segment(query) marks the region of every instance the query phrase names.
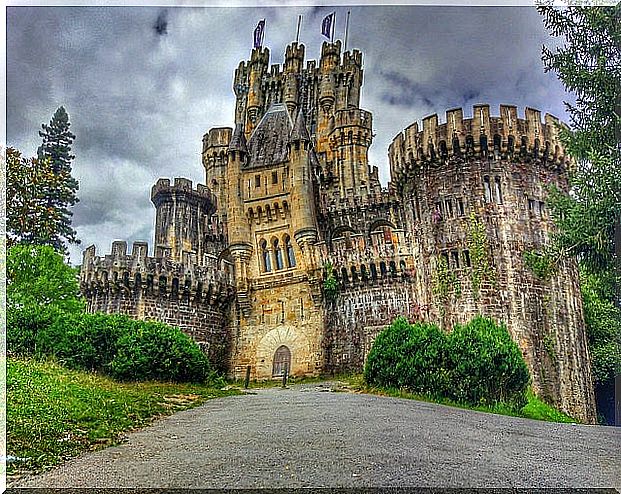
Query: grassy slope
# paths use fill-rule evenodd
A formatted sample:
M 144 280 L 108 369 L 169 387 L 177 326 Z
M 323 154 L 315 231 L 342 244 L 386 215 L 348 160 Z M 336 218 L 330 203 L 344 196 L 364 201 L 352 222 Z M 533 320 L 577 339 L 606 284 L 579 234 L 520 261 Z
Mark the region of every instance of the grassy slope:
M 226 391 L 203 385 L 160 383 L 120 383 L 100 375 L 67 369 L 53 362 L 9 359 L 7 363 L 7 454 L 28 460 L 9 463 L 8 472 L 23 469 L 37 471 L 55 465 L 66 459 L 87 450 L 94 450 L 121 441 L 122 432 L 148 424 L 153 418 L 171 414 L 177 411 L 195 406 L 211 398 L 236 394 L 234 390 Z

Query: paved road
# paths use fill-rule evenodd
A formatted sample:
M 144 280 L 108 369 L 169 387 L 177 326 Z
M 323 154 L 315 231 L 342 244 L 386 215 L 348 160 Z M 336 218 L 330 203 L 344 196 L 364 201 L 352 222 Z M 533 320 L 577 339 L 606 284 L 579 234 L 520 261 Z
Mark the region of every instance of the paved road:
M 131 434 L 126 443 L 78 458 L 51 472 L 20 481 L 18 486 L 41 487 L 156 487 L 179 488 L 326 487 L 402 486 L 497 487 L 621 487 L 621 429 L 548 423 L 475 412 L 415 401 L 349 393 L 329 392 L 329 385 L 307 385 L 284 389 L 275 388 L 258 390 L 256 394 L 212 400 L 201 406 L 158 421 L 153 426 Z

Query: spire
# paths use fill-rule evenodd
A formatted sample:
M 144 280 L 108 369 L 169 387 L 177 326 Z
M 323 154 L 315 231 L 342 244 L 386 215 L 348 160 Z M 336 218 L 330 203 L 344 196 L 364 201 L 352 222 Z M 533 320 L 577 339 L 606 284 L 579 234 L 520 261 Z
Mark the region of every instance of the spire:
M 307 142 L 311 140 L 310 139 L 306 126 L 304 118 L 302 108 L 298 112 L 297 117 L 290 135 L 290 141 L 303 141 Z
M 228 150 L 229 152 L 234 151 L 239 151 L 237 152 L 248 154 L 247 146 L 243 126 L 243 124 L 239 123 L 236 126 L 230 141 Z

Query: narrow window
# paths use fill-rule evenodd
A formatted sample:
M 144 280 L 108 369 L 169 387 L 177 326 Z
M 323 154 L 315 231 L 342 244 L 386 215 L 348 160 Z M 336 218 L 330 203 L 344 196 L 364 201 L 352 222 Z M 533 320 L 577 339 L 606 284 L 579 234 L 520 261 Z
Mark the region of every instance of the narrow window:
M 389 267 L 391 275 L 391 276 L 395 277 L 397 274 L 396 264 L 395 261 L 390 261 L 389 263 Z
M 495 180 L 495 191 L 496 201 L 498 204 L 502 204 L 503 202 L 501 187 L 500 177 L 496 175 Z
M 372 280 L 377 280 L 377 269 L 375 264 L 373 263 L 370 264 L 370 268 L 371 276 Z
M 272 174 L 272 185 L 277 184 L 278 182 L 278 175 L 277 171 L 273 171 Z
M 341 267 L 341 275 L 343 283 L 346 284 L 349 282 L 349 278 L 347 270 L 344 266 L 342 269 Z
M 361 268 L 361 277 L 362 281 L 366 282 L 368 279 L 368 274 L 367 270 L 366 265 L 362 264 L 360 270 Z
M 275 257 L 276 269 L 276 270 L 280 270 L 284 268 L 283 261 L 283 255 L 281 247 L 280 247 L 278 239 L 274 239 L 273 242 L 273 248 Z
M 457 251 L 451 251 L 451 253 L 452 267 L 458 269 L 460 268 L 459 255 Z
M 355 266 L 352 266 L 351 269 L 352 282 L 357 283 L 359 280 L 356 268 Z
M 380 264 L 380 272 L 382 277 L 385 277 L 387 274 L 387 270 L 386 265 L 384 261 L 381 261 Z
M 255 188 L 260 188 L 261 184 L 261 176 L 259 175 L 255 175 Z
M 544 214 L 545 206 L 544 202 L 540 201 L 539 204 L 539 214 L 542 215 Z
M 484 184 L 485 202 L 489 203 L 490 202 L 492 201 L 491 189 L 490 184 L 490 180 L 489 176 L 484 176 Z
M 533 211 L 535 206 L 535 201 L 532 199 L 528 199 L 528 209 L 529 211 Z
M 459 199 L 458 201 L 458 205 L 459 211 L 460 216 L 463 216 L 465 213 L 464 204 L 462 200 L 463 199 Z
M 261 250 L 262 261 L 262 265 L 264 272 L 270 272 L 271 270 L 271 262 L 270 255 L 269 251 L 267 247 L 267 242 L 263 239 L 260 244 Z
M 293 248 L 290 237 L 287 235 L 285 238 L 285 246 L 287 262 L 288 267 L 294 267 L 296 266 L 296 262 Z
M 447 217 L 452 218 L 453 216 L 453 211 L 452 202 L 450 199 L 446 199 L 448 200 L 445 200 L 445 210 L 447 214 Z
M 469 257 L 469 252 L 468 250 L 464 250 L 463 253 L 464 266 L 469 267 L 471 266 L 470 255 Z

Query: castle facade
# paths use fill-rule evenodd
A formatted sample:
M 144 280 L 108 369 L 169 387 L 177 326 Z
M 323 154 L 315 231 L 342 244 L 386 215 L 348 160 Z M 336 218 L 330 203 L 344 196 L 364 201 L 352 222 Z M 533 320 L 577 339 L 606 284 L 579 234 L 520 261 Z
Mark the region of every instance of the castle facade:
M 557 136 L 558 119 L 527 107 L 522 119 L 515 106 L 501 105 L 498 117 L 492 114 L 489 105 L 476 105 L 468 118 L 460 108 L 447 111 L 443 124 L 435 114 L 411 125 L 393 139 L 389 152 L 391 182 L 383 189 L 376 166 L 369 164 L 368 151 L 373 139 L 372 114 L 359 106 L 363 75 L 362 54 L 357 50 L 341 52 L 341 42 L 323 43 L 320 61 L 305 60 L 305 46 L 294 42 L 286 48 L 284 65 L 270 65 L 269 49 L 256 47 L 234 72 L 235 126 L 210 129 L 203 138 L 202 155 L 206 185 L 193 185 L 187 178 L 161 179 L 153 186 L 151 199 L 156 209 L 154 256 L 145 242 L 135 242 L 129 254 L 125 242 L 113 242 L 111 255 L 97 256 L 93 245 L 84 251 L 80 283 L 91 311 L 122 312 L 137 318 L 157 319 L 180 327 L 203 347 L 215 365 L 232 377 L 242 378 L 249 366 L 252 378 L 267 379 L 287 373 L 298 376 L 361 370 L 376 334 L 398 316 L 435 322 L 448 330 L 480 313 L 505 323 L 524 356 L 532 374 L 534 390 L 552 404 L 587 423 L 595 420 L 594 399 L 576 263 L 568 260 L 542 280 L 526 267 L 524 253 L 545 245 L 554 227 L 545 205 L 548 184 L 566 189 L 569 161 Z M 326 290 L 326 280 L 336 282 L 336 290 Z

